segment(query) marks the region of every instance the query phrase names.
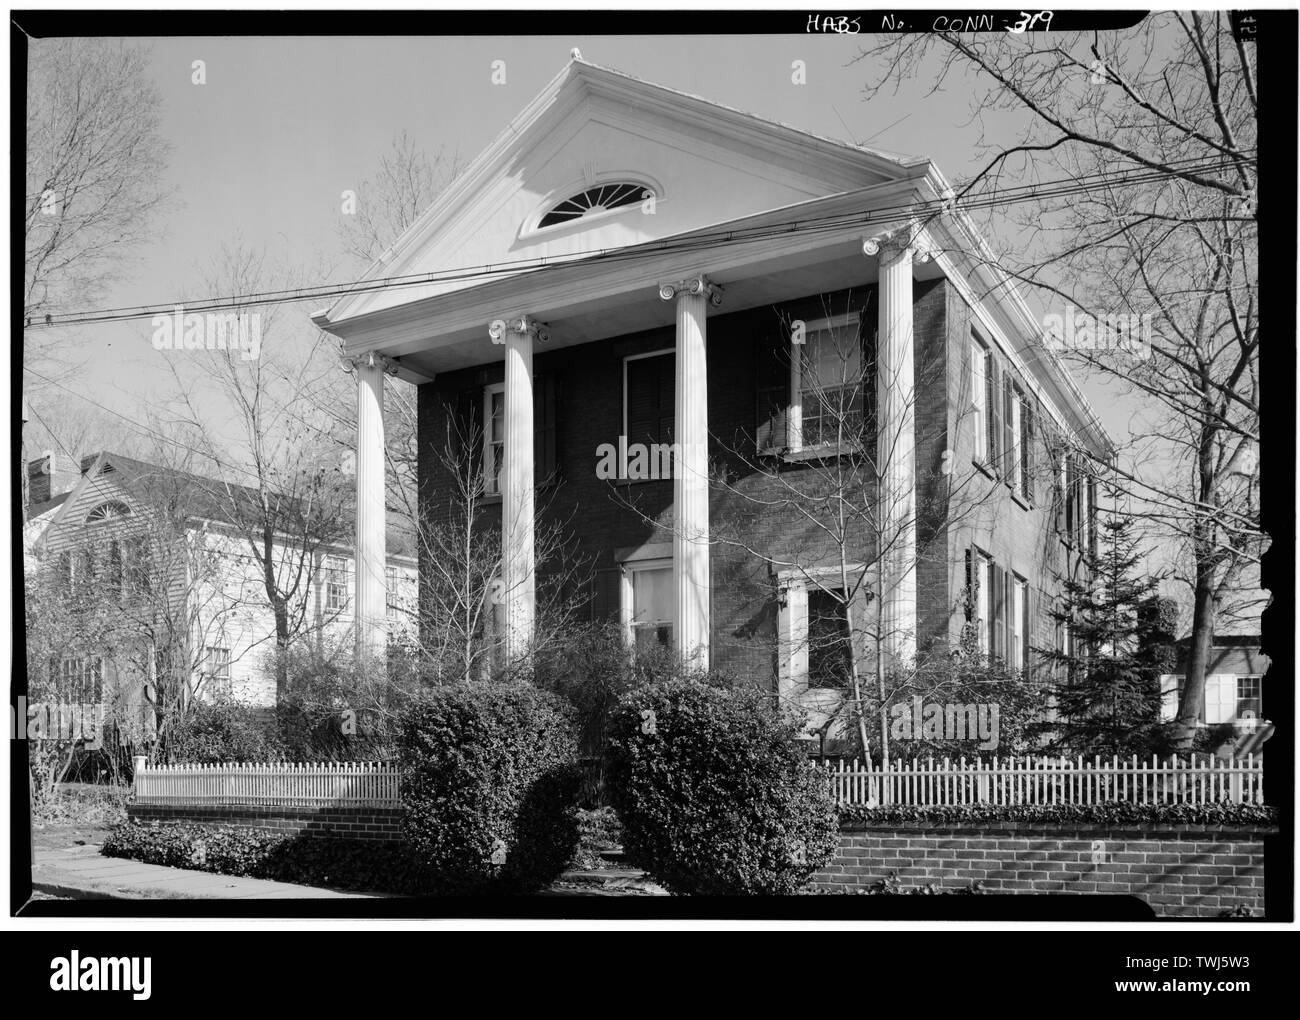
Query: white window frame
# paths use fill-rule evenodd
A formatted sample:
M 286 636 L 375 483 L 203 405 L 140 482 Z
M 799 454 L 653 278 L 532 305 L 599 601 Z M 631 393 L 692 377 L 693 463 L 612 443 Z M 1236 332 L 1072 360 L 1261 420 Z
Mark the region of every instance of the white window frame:
M 233 693 L 232 675 L 232 657 L 230 648 L 223 646 L 206 646 L 204 650 L 204 668 L 202 674 L 205 686 L 205 691 L 209 697 L 215 697 L 218 693 L 218 685 L 224 685 L 224 693 L 229 694 Z M 218 653 L 224 653 L 224 659 L 213 662 Z M 223 667 L 219 673 L 213 666 L 218 664 Z
M 1026 670 L 1028 663 L 1027 649 L 1026 618 L 1028 603 L 1028 580 L 1012 571 L 1012 586 L 1013 596 L 1011 610 L 1013 615 L 1012 626 L 1012 668 Z
M 492 383 L 484 387 L 483 402 L 483 450 L 484 494 L 493 496 L 501 494 L 496 479 L 497 474 L 496 467 L 495 447 L 500 444 L 502 451 L 502 459 L 504 463 L 504 437 L 496 441 L 493 432 L 493 398 L 495 394 L 505 394 L 505 383 Z M 502 421 L 504 427 L 504 395 L 503 397 Z
M 987 389 L 987 369 L 989 350 L 974 333 L 971 333 L 971 365 L 972 407 L 975 424 L 973 459 L 978 463 L 987 464 L 989 459 L 988 452 L 988 409 L 986 405 Z
M 634 590 L 633 576 L 636 572 L 667 569 L 671 572 L 673 564 L 671 555 L 653 555 L 627 559 L 620 563 L 620 594 L 619 619 L 625 645 L 631 650 L 636 648 L 635 633 L 637 625 L 634 619 Z M 665 624 L 671 627 L 674 639 L 677 632 L 677 622 L 674 618 L 664 621 L 646 621 L 645 625 L 661 626 Z
M 993 606 L 993 573 L 994 561 L 992 556 L 976 546 L 972 546 L 972 568 L 977 584 L 974 615 L 980 652 L 986 656 L 991 654 L 990 636 L 991 618 Z
M 829 442 L 804 445 L 804 416 L 803 383 L 805 355 L 808 351 L 808 340 L 816 334 L 829 331 L 833 337 L 835 329 L 851 326 L 861 345 L 861 312 L 849 312 L 825 317 L 804 323 L 804 343 L 795 343 L 792 331 L 790 339 L 790 391 L 787 406 L 787 445 L 790 452 L 795 453 L 805 450 L 829 450 L 836 444 Z M 859 351 L 860 387 L 865 387 L 867 371 Z M 864 414 L 866 409 L 867 395 L 864 391 L 862 397 Z M 849 380 L 844 380 L 844 386 L 850 385 Z
M 334 554 L 326 554 L 323 558 L 322 563 L 324 578 L 324 593 L 325 611 L 330 612 L 346 612 L 350 602 L 350 591 L 348 561 L 347 557 Z M 342 588 L 342 595 L 339 604 L 335 604 L 336 588 Z M 341 575 L 341 582 L 335 579 L 336 575 Z M 338 562 L 341 566 L 332 566 Z
M 1240 674 L 1236 676 L 1237 684 L 1235 703 L 1235 717 L 1240 719 L 1242 697 L 1241 692 L 1241 681 L 1255 681 L 1259 692 L 1257 700 L 1259 704 L 1256 714 L 1256 718 L 1262 718 L 1262 674 Z
M 781 697 L 820 699 L 838 699 L 844 693 L 834 688 L 809 688 L 808 609 L 808 591 L 822 583 L 829 589 L 841 590 L 839 566 L 806 570 L 787 570 L 778 572 L 778 690 Z M 847 568 L 848 577 L 859 584 L 854 601 L 875 589 L 875 575 L 863 564 L 850 564 Z M 856 643 L 856 635 L 850 638 Z

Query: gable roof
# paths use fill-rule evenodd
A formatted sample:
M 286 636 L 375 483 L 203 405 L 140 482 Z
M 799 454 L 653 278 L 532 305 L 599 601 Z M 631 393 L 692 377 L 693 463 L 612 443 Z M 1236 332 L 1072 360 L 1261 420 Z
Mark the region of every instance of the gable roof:
M 332 323 L 476 284 L 470 279 L 397 287 L 381 285 L 385 279 L 576 253 L 608 245 L 618 247 L 671 236 L 802 202 L 903 178 L 910 169 L 928 162 L 834 140 L 574 57 L 455 179 L 360 279 L 380 285 L 371 291 L 343 296 L 319 316 Z M 588 184 L 642 180 L 658 199 L 654 215 L 573 224 L 576 229 L 535 227 L 545 210 Z
M 108 450 L 82 458 L 82 477 L 74 489 L 45 505 L 47 510 L 58 508 L 58 513 L 49 520 L 49 527 L 59 526 L 86 486 L 108 479 L 131 498 L 144 505 L 156 505 L 161 499 L 174 500 L 178 509 L 183 507 L 186 520 L 205 520 L 234 527 L 240 523 L 236 508 L 241 502 L 248 506 L 256 506 L 260 498 L 256 489 L 169 466 L 150 463 Z M 401 527 L 401 519 L 390 519 L 387 543 L 389 555 L 414 556 L 414 539 L 408 529 Z M 346 514 L 342 522 L 345 533 L 351 525 L 351 514 Z M 351 546 L 349 542 L 336 544 Z

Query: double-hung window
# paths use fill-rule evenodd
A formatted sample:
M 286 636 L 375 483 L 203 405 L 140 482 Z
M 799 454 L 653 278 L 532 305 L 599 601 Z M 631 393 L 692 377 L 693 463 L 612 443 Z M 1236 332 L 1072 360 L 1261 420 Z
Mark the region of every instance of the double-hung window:
M 674 598 L 672 564 L 671 559 L 656 558 L 623 563 L 622 573 L 621 613 L 628 643 L 639 652 L 659 647 L 672 646 L 674 627 Z
M 209 646 L 205 648 L 205 661 L 202 673 L 204 682 L 205 693 L 212 698 L 225 698 L 231 696 L 231 654 L 229 648 Z
M 343 556 L 327 555 L 324 562 L 325 572 L 326 610 L 331 612 L 344 611 L 348 606 L 348 578 L 347 561 Z
M 501 475 L 504 465 L 504 408 L 505 402 L 504 383 L 487 386 L 484 391 L 484 429 L 483 444 L 485 491 L 489 496 L 502 493 Z
M 854 313 L 805 323 L 802 335 L 803 343 L 792 343 L 791 402 L 788 420 L 788 446 L 793 451 L 841 446 L 856 446 L 862 442 L 867 381 L 863 369 L 863 349 L 859 314 Z

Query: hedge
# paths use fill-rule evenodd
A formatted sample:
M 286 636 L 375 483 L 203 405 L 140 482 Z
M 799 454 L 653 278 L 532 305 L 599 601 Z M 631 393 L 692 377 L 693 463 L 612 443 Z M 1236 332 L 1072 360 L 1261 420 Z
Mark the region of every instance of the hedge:
M 257 830 L 182 823 L 169 824 L 128 822 L 115 828 L 100 848 L 103 855 L 192 870 L 357 891 L 412 895 L 429 892 L 433 884 L 426 868 L 407 844 L 300 835 L 283 835 Z

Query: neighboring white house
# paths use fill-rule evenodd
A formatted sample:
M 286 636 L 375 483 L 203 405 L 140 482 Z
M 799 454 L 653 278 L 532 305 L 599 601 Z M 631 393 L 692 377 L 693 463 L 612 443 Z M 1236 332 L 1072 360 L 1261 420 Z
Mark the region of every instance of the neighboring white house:
M 223 505 L 224 486 L 204 477 L 106 452 L 86 458 L 71 490 L 29 507 L 27 571 L 49 570 L 68 591 L 106 591 L 138 605 L 143 616 L 168 617 L 154 632 L 182 631 L 191 691 L 206 700 L 224 695 L 253 706 L 272 707 L 276 700 L 275 677 L 269 666 L 275 643 L 275 618 L 264 588 L 260 564 Z M 354 628 L 355 563 L 348 544 L 323 544 L 306 556 L 283 539 L 277 547 L 276 570 L 300 572 L 299 634 L 350 654 Z M 152 681 L 158 660 L 139 646 L 149 642 L 150 625 L 141 625 L 137 647 L 106 649 L 100 656 L 81 648 L 58 668 L 86 674 L 103 700 L 119 697 L 139 706 L 141 688 Z M 387 561 L 388 631 L 395 637 L 416 636 L 416 563 L 414 557 L 393 553 Z M 163 498 L 179 500 L 183 525 L 172 535 L 151 503 Z

